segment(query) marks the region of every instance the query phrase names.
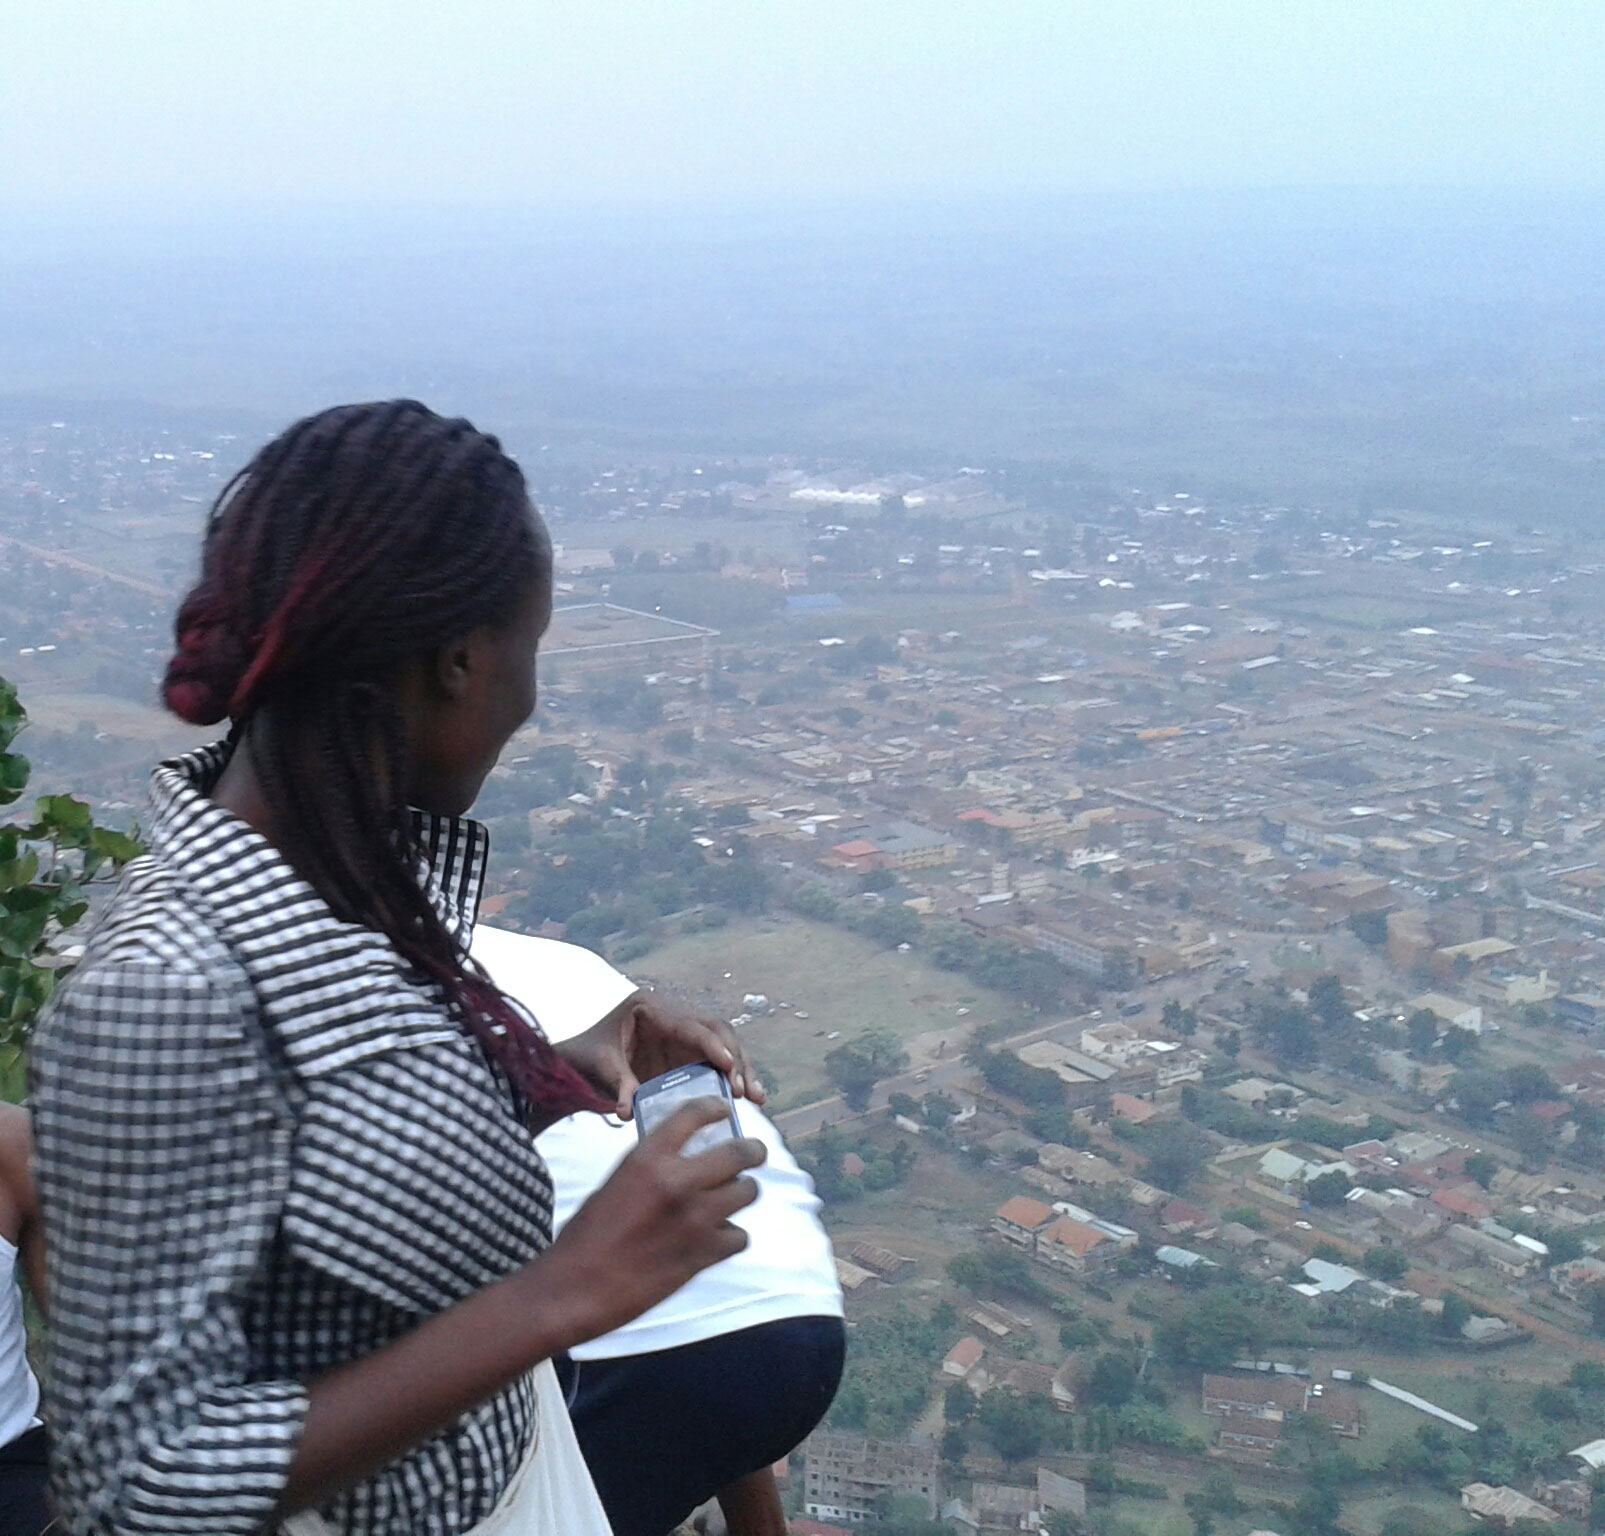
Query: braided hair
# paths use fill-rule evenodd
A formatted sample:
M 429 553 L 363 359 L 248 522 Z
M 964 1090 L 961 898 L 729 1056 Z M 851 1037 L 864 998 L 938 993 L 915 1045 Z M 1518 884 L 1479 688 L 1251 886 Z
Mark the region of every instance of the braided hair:
M 170 710 L 194 725 L 232 720 L 234 742 L 247 739 L 283 854 L 341 919 L 381 932 L 412 967 L 440 989 L 452 1014 L 480 1041 L 528 1106 L 552 1113 L 610 1107 L 495 986 L 442 920 L 417 877 L 422 850 L 406 797 L 410 764 L 399 689 L 401 669 L 479 628 L 508 621 L 534 584 L 552 581 L 552 549 L 519 470 L 494 437 L 407 400 L 333 408 L 300 421 L 260 451 L 223 489 L 207 521 L 200 578 L 180 607 L 162 696 Z

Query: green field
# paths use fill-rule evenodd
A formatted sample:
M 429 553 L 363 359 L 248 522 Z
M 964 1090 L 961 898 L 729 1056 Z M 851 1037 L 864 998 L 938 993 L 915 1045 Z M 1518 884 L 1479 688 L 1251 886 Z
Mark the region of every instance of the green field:
M 889 1029 L 903 1041 L 914 1065 L 958 1055 L 973 1027 L 1001 1020 L 1026 1024 L 1014 1005 L 956 973 L 942 971 L 915 955 L 888 950 L 833 926 L 790 916 L 734 922 L 724 928 L 680 936 L 648 952 L 631 970 L 640 979 L 673 990 L 693 1003 L 730 1019 L 742 1011 L 743 994 L 762 993 L 774 1005 L 792 1005 L 756 1018 L 743 1029 L 747 1049 L 777 1077 L 782 1107 L 795 1107 L 828 1089 L 822 1063 L 835 1031 L 844 1039 L 871 1025 Z

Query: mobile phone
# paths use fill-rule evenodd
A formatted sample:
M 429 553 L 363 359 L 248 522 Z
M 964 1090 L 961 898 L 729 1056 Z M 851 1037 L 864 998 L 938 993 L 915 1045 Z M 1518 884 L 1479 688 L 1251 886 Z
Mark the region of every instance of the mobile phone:
M 633 1111 L 639 1137 L 644 1138 L 685 1102 L 709 1096 L 720 1099 L 726 1110 L 725 1119 L 703 1127 L 693 1133 L 682 1149 L 684 1155 L 696 1154 L 722 1142 L 742 1135 L 728 1083 L 723 1073 L 705 1063 L 694 1063 L 662 1073 L 639 1087 L 633 1097 Z

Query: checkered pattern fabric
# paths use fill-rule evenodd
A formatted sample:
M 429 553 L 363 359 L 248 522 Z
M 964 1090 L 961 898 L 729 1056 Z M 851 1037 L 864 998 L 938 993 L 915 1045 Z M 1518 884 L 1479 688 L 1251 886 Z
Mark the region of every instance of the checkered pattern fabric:
M 524 1263 L 549 1242 L 550 1184 L 505 1081 L 382 937 L 338 920 L 265 840 L 206 796 L 227 756 L 216 746 L 164 765 L 154 774 L 151 852 L 128 867 L 121 888 L 37 1033 L 31 1056 L 39 1181 L 48 1215 L 53 1354 L 45 1398 L 56 1441 L 54 1481 L 68 1531 L 80 1536 L 245 1536 L 265 1528 L 286 1478 L 308 1405 L 303 1381 L 366 1354 Z M 489 1513 L 536 1430 L 530 1387 L 522 1381 L 320 1511 L 336 1531 L 384 1536 L 455 1536 Z M 468 821 L 427 820 L 418 826 L 430 866 L 421 874 L 442 915 L 463 935 L 471 931 L 487 853 L 484 829 Z

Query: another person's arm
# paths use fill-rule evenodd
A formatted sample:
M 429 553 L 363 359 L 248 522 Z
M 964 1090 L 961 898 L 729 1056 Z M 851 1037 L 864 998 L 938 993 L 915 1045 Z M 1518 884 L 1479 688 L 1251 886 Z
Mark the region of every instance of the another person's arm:
M 556 1043 L 556 1049 L 596 1085 L 615 1097 L 615 1111 L 621 1119 L 631 1119 L 633 1094 L 640 1083 L 670 1069 L 703 1060 L 725 1072 L 733 1094 L 761 1105 L 767 1095 L 733 1030 L 725 1023 L 696 1013 L 662 994 L 639 988 L 588 1029 Z
M 23 1274 L 35 1304 L 43 1315 L 47 1307 L 44 1236 L 31 1170 L 32 1140 L 28 1111 L 18 1105 L 0 1104 L 0 1234 L 6 1235 L 18 1248 Z
M 786 1536 L 788 1526 L 772 1468 L 764 1467 L 737 1480 L 718 1492 L 716 1497 L 725 1520 L 728 1536 Z

